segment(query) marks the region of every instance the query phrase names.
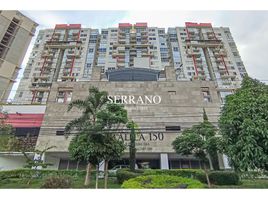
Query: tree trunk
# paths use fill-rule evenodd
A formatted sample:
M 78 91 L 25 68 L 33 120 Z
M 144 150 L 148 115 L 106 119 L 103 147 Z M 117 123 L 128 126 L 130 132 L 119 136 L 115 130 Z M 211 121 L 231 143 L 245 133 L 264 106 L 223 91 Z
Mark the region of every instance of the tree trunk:
M 104 167 L 104 188 L 107 189 L 108 177 L 108 160 L 105 160 Z
M 90 185 L 91 171 L 91 163 L 88 163 L 87 166 L 86 171 L 86 175 L 84 184 L 85 186 L 89 186 Z
M 136 157 L 136 149 L 135 147 L 136 135 L 134 127 L 134 124 L 131 128 L 130 140 L 129 151 L 129 156 L 130 154 L 129 159 L 130 169 L 131 171 L 135 171 Z
M 208 170 L 207 170 L 205 162 L 204 163 L 204 170 L 207 182 L 208 186 L 208 188 L 211 188 L 211 185 L 208 173 Z
M 98 185 L 99 171 L 99 165 L 96 165 L 96 179 L 95 188 L 98 189 Z
M 214 170 L 211 157 L 209 153 L 208 152 L 207 157 L 209 162 L 210 168 L 210 170 Z

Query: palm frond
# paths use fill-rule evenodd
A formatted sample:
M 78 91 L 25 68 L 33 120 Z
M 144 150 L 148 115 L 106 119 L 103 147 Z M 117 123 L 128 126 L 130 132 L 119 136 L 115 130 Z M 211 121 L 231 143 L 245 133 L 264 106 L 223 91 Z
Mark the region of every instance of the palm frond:
M 83 100 L 78 100 L 80 99 L 73 101 L 68 105 L 68 111 L 69 111 L 74 107 L 75 107 L 81 110 L 85 109 L 87 106 L 87 102 Z
M 82 117 L 76 118 L 67 123 L 66 127 L 65 125 L 65 131 L 63 131 L 67 134 L 69 134 L 73 129 L 78 128 L 76 129 L 81 129 L 84 125 L 86 122 L 90 121 L 90 117 L 91 116 L 87 115 L 83 114 L 85 115 L 80 116 Z

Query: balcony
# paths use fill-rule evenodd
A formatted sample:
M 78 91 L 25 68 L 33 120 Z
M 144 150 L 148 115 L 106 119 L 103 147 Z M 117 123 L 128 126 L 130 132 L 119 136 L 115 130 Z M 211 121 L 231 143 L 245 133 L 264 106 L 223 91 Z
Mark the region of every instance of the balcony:
M 123 53 L 115 53 L 111 55 L 113 56 L 113 58 L 119 57 L 120 58 L 124 58 L 125 56 L 125 54 Z
M 222 44 L 221 40 L 184 40 L 186 41 L 186 45 L 188 46 L 197 47 L 218 47 L 223 46 L 223 42 Z
M 34 87 L 30 87 L 30 90 L 33 91 L 47 92 L 50 91 L 50 87 L 38 86 Z
M 64 67 L 64 69 L 69 69 L 73 67 L 72 65 L 68 64 L 67 63 Z
M 59 48 L 63 49 L 70 48 L 74 48 L 78 46 L 81 46 L 81 41 L 47 41 L 45 45 L 45 47 L 54 48 Z
M 64 80 L 70 80 L 68 79 L 73 80 L 75 79 L 75 77 L 67 74 L 63 74 L 63 76 L 61 76 L 61 79 Z
M 71 58 L 72 59 L 68 58 L 66 60 L 66 64 L 72 64 L 73 63 L 73 59 Z
M 221 78 L 224 79 L 234 78 L 237 76 L 233 74 L 229 74 L 225 73 L 226 74 L 221 74 Z
M 43 59 L 45 57 L 50 58 L 54 56 L 54 54 L 52 52 L 44 51 L 41 56 Z

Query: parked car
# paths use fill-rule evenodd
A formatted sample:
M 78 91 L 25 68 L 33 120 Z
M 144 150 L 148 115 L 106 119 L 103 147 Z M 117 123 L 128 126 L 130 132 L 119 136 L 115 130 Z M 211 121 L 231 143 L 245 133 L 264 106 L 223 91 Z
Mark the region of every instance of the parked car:
M 117 170 L 125 168 L 129 168 L 129 165 L 117 165 L 112 168 L 113 169 L 108 170 L 109 174 L 114 175 L 116 175 Z
M 128 165 L 117 165 L 112 168 L 113 169 L 108 170 L 109 175 L 115 176 L 117 171 L 117 170 L 131 167 Z M 104 178 L 104 171 L 99 171 L 99 176 L 97 177 L 101 178 Z M 136 169 L 138 169 L 138 165 L 136 163 L 135 168 Z

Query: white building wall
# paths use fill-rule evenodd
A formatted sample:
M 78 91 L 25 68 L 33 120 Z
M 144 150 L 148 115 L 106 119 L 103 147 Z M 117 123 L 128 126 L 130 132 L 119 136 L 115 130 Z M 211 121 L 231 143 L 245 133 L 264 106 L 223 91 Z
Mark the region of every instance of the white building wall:
M 8 170 L 19 169 L 23 168 L 26 163 L 26 160 L 23 155 L 14 153 L 6 154 L 0 153 L 0 171 L 3 170 Z

